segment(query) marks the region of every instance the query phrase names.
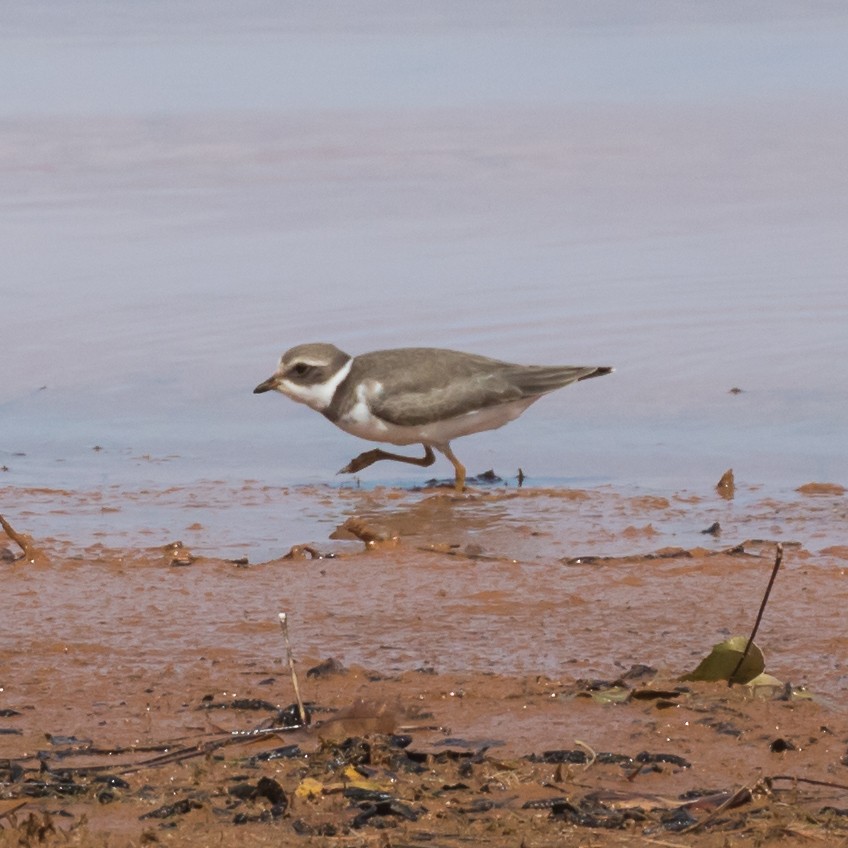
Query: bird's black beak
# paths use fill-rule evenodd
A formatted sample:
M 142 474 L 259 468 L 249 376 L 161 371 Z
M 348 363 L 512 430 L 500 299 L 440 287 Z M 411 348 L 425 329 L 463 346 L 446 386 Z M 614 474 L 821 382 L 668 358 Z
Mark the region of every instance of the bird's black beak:
M 277 380 L 276 376 L 272 376 L 255 387 L 252 393 L 262 393 L 276 389 L 277 385 Z

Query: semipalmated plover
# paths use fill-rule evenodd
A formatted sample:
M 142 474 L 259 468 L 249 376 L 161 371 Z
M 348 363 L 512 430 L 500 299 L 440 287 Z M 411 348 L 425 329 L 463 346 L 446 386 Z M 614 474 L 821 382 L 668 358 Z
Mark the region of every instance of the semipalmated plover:
M 508 363 L 477 355 L 436 348 L 402 348 L 372 352 L 353 357 L 329 343 L 314 343 L 295 346 L 282 355 L 276 373 L 253 389 L 255 394 L 275 390 L 316 410 L 344 431 L 368 440 L 398 445 L 421 444 L 425 452 L 423 457 L 408 457 L 376 448 L 360 454 L 338 473 L 357 472 L 378 461 L 388 459 L 425 467 L 435 462 L 434 448 L 446 456 L 454 466 L 456 490 L 464 490 L 466 471 L 449 446 L 452 439 L 501 426 L 516 418 L 541 396 L 574 382 L 611 373 L 612 368 L 592 366 L 527 366 Z

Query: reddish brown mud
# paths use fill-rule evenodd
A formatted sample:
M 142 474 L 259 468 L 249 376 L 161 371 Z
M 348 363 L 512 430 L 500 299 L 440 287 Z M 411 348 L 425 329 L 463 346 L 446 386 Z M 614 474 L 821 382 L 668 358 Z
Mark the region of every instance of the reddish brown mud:
M 29 563 L 11 541 L 3 568 L 3 615 L 0 624 L 0 845 L 36 844 L 311 845 L 678 845 L 847 844 L 848 728 L 845 706 L 847 638 L 843 627 L 848 546 L 837 544 L 846 510 L 844 493 L 819 485 L 786 502 L 763 500 L 730 513 L 718 495 L 623 495 L 610 491 L 476 490 L 461 498 L 446 492 L 298 490 L 283 499 L 338 518 L 334 538 L 279 539 L 280 557 L 257 564 L 201 554 L 202 525 L 182 542 L 121 548 L 38 535 L 44 493 L 7 492 L 29 517 L 5 516 L 39 551 Z M 772 565 L 776 540 L 785 543 L 784 562 L 757 638 L 769 672 L 783 683 L 766 690 L 679 681 L 718 641 L 750 631 Z M 291 683 L 278 616 L 285 611 L 311 726 L 298 728 Z M 53 493 L 51 510 L 72 511 L 85 497 Z M 711 516 L 722 518 L 720 532 L 702 534 Z M 320 674 L 307 672 L 331 657 L 338 661 Z M 127 510 L 129 501 L 115 496 L 111 507 Z

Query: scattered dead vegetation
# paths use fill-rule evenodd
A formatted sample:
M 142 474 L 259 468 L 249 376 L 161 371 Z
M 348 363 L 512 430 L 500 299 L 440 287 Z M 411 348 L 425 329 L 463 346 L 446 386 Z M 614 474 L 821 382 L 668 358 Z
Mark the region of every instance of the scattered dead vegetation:
M 403 675 L 351 669 L 333 658 L 309 669 L 302 699 L 284 612 L 279 614 L 285 650 L 281 657 L 297 701 L 285 708 L 245 686 L 243 666 L 224 666 L 229 696 L 198 693 L 198 682 L 177 673 L 158 720 L 184 725 L 183 735 L 148 733 L 118 745 L 100 728 L 136 720 L 149 709 L 155 690 L 136 671 L 104 681 L 96 703 L 52 713 L 68 717 L 67 733 L 42 723 L 38 693 L 56 690 L 54 679 L 36 678 L 19 710 L 0 703 L 0 846 L 180 844 L 184 845 L 459 846 L 647 845 L 751 848 L 774 844 L 848 845 L 848 752 L 840 715 L 791 684 L 727 687 L 725 680 L 748 682 L 738 671 L 745 659 L 765 664 L 753 641 L 788 543 L 753 538 L 717 549 L 670 547 L 639 555 L 564 557 L 544 572 L 551 581 L 567 580 L 586 566 L 648 565 L 653 571 L 693 561 L 701 569 L 728 557 L 723 586 L 732 586 L 737 562 L 749 569 L 774 554 L 776 560 L 750 637 L 736 637 L 732 664 L 709 683 L 658 672 L 647 664 L 634 665 L 613 679 L 517 678 L 497 673 L 440 674 L 428 666 Z M 471 534 L 461 541 L 405 544 L 399 532 L 370 518 L 351 517 L 339 528 L 364 544 L 364 551 L 341 555 L 349 571 L 333 573 L 356 580 L 364 562 L 389 556 L 398 571 L 413 553 L 418 569 L 446 559 L 485 578 L 485 568 L 519 564 Z M 159 568 L 176 580 L 180 570 L 160 566 L 215 565 L 176 542 L 156 549 Z M 274 570 L 284 592 L 293 572 L 323 572 L 335 556 L 309 544 L 293 547 L 284 559 L 327 559 L 310 569 Z M 548 731 L 549 743 L 514 752 L 527 715 Z M 15 560 L 47 561 L 31 540 L 0 518 L 5 533 L 23 552 Z M 490 588 L 476 602 L 491 600 L 512 614 L 509 601 Z M 601 623 L 591 637 L 598 650 L 612 652 Z M 569 618 L 568 606 L 543 612 L 558 626 Z M 668 500 L 647 498 L 644 510 L 668 510 Z M 256 591 L 244 571 L 240 592 Z M 468 632 L 462 618 L 455 623 L 457 640 Z M 254 686 L 263 687 L 276 679 L 266 671 Z M 661 660 L 663 643 L 656 641 L 650 659 Z M 339 654 L 344 656 L 344 634 L 338 635 Z M 509 497 L 534 498 L 526 489 Z M 103 719 L 105 702 L 116 715 Z M 646 578 L 633 570 L 633 585 Z
M 178 838 L 180 845 L 201 845 L 214 835 L 216 844 L 233 845 L 248 837 L 252 844 L 328 844 L 347 844 L 370 833 L 391 833 L 391 844 L 463 844 L 472 838 L 492 845 L 553 844 L 564 838 L 589 839 L 592 845 L 618 845 L 620 835 L 657 845 L 755 845 L 775 836 L 799 835 L 828 846 L 848 839 L 848 810 L 833 799 L 848 796 L 848 784 L 776 771 L 741 784 L 716 785 L 715 777 L 702 772 L 686 791 L 673 791 L 674 784 L 699 766 L 699 756 L 654 739 L 655 747 L 642 748 L 648 737 L 635 738 L 633 749 L 607 752 L 580 741 L 570 748 L 554 747 L 518 757 L 500 755 L 491 740 L 455 737 L 426 710 L 361 700 L 346 708 L 306 704 L 304 725 L 298 703 L 279 709 L 264 701 L 234 698 L 224 702 L 202 699 L 193 710 L 231 712 L 242 726 L 248 713 L 265 712 L 267 718 L 242 730 L 220 731 L 185 740 L 166 740 L 144 749 L 107 747 L 92 739 L 50 736 L 47 750 L 0 761 L 4 800 L 0 809 L 0 845 L 99 844 L 102 822 L 123 821 L 122 830 L 133 834 L 133 844 Z M 744 734 L 745 701 L 728 704 L 717 689 L 697 689 L 655 680 L 652 670 L 640 665 L 619 680 L 581 681 L 554 690 L 560 700 L 597 711 L 599 720 L 610 707 L 603 693 L 627 690 L 614 709 L 663 711 L 677 707 L 716 725 L 731 713 Z

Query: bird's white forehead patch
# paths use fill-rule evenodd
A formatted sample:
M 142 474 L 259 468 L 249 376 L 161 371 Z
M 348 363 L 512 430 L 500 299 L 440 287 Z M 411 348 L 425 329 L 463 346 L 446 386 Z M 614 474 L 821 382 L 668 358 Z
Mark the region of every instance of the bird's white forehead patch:
M 324 382 L 308 385 L 295 383 L 285 378 L 280 379 L 278 389 L 292 399 L 305 404 L 317 411 L 322 412 L 328 408 L 339 385 L 344 381 L 351 369 L 353 360 L 349 359 L 344 366 Z

